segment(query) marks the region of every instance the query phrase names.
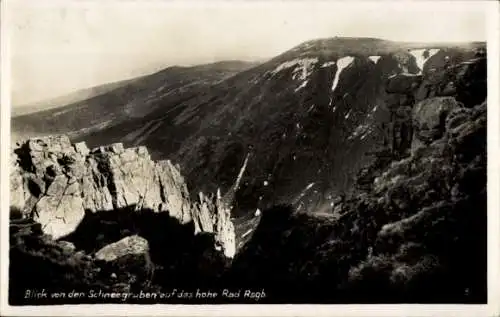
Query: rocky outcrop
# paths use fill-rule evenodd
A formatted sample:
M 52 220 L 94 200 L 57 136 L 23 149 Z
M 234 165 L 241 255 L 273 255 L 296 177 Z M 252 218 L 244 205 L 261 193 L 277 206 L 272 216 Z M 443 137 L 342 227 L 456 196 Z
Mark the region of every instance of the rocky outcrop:
M 446 63 L 440 67 L 424 67 L 424 72 L 420 75 L 402 73 L 390 76 L 386 82 L 385 89 L 388 94 L 386 98 L 386 105 L 391 114 L 391 119 L 389 124 L 392 152 L 402 156 L 407 155 L 410 149 L 412 153 L 418 148 L 440 138 L 445 132 L 445 119 L 450 112 L 460 108 L 459 112 L 465 112 L 465 108 L 469 108 L 481 103 L 486 97 L 486 57 L 477 57 L 454 65 Z
M 419 101 L 414 107 L 412 113 L 414 134 L 413 135 L 412 151 L 415 151 L 418 146 L 422 144 L 429 144 L 433 141 L 442 137 L 445 131 L 445 119 L 451 111 L 460 107 L 459 103 L 452 97 L 436 97 Z
M 485 56 L 478 56 L 478 57 L 452 65 L 445 65 L 440 68 L 434 67 L 425 69 L 423 73 L 423 82 L 414 93 L 417 101 L 438 96 L 454 96 L 458 101 L 463 103 L 467 107 L 472 107 L 482 102 L 486 93 L 487 65 L 487 60 Z
M 216 196 L 207 196 L 200 192 L 199 195 L 199 201 L 193 207 L 197 210 L 193 214 L 194 216 L 195 232 L 216 232 L 215 236 L 216 250 L 223 251 L 226 256 L 232 258 L 236 252 L 236 237 L 234 225 L 231 221 L 231 215 L 232 205 L 236 191 L 239 189 L 240 183 L 247 165 L 249 157 L 247 155 L 238 175 L 236 181 L 223 198 L 221 195 L 220 190 L 218 190 Z M 221 214 L 214 217 L 213 213 L 211 212 L 212 206 L 216 206 L 216 210 Z
M 197 233 L 204 232 L 213 233 L 216 237 L 217 249 L 223 251 L 226 256 L 233 257 L 235 250 L 234 227 L 231 222 L 232 201 L 225 201 L 219 196 L 206 196 L 200 192 L 199 201 L 192 201 L 185 181 L 178 168 L 168 160 L 156 162 L 152 161 L 147 149 L 142 146 L 135 148 L 126 148 L 120 143 L 103 146 L 89 150 L 83 142 L 72 144 L 66 135 L 30 139 L 17 145 L 11 160 L 11 210 L 18 212 L 25 218 L 32 218 L 42 225 L 43 232 L 52 235 L 55 240 L 74 232 L 87 212 L 94 213 L 103 211 L 118 210 L 135 205 L 136 210 L 146 209 L 156 212 L 166 212 L 182 224 L 194 221 Z

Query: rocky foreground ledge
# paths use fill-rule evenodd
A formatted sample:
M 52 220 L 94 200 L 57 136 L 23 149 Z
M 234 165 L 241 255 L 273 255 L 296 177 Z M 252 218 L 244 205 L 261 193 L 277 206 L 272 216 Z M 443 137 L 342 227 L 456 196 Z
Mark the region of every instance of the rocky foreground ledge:
M 193 222 L 195 227 L 195 234 L 203 232 L 213 233 L 215 237 L 216 249 L 223 252 L 226 257 L 232 258 L 235 253 L 235 233 L 233 224 L 230 219 L 232 198 L 230 192 L 224 198 L 220 194 L 208 196 L 200 193 L 197 201 L 192 201 L 186 183 L 177 166 L 168 160 L 156 162 L 152 161 L 147 149 L 142 146 L 135 148 L 126 148 L 120 143 L 100 147 L 89 150 L 84 142 L 73 144 L 66 135 L 30 139 L 17 144 L 11 157 L 10 190 L 11 217 L 30 218 L 41 224 L 43 232 L 57 239 L 64 237 L 75 231 L 87 213 L 96 213 L 133 207 L 137 210 L 147 209 L 160 213 L 166 212 L 182 224 Z M 234 186 L 238 186 L 239 179 Z

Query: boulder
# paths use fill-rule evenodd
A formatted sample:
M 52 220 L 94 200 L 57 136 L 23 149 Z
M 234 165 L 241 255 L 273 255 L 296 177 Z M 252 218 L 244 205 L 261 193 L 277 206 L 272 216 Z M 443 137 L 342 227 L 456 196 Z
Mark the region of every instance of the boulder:
M 105 246 L 95 253 L 95 259 L 108 262 L 113 261 L 125 256 L 130 255 L 136 255 L 145 254 L 149 252 L 149 245 L 147 240 L 137 235 L 126 237 L 114 243 Z
M 61 240 L 62 241 L 58 241 L 58 245 L 64 250 L 69 253 L 70 253 L 74 252 L 76 248 L 74 244 L 70 242 Z

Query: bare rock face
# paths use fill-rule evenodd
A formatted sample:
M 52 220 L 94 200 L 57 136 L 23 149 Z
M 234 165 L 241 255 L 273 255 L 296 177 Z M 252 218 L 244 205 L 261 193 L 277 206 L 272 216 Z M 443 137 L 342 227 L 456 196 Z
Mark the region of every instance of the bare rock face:
M 149 245 L 147 240 L 139 236 L 136 235 L 132 236 L 126 237 L 114 243 L 107 245 L 95 253 L 95 259 L 106 261 L 113 261 L 124 256 L 128 255 L 132 255 L 145 254 L 149 252 Z
M 81 154 L 77 153 L 67 137 L 63 136 L 51 136 L 38 139 L 30 139 L 15 150 L 11 175 L 11 208 L 21 209 L 24 217 L 31 217 L 42 225 L 43 231 L 57 239 L 75 230 L 83 218 L 85 213 L 78 181 L 80 176 L 78 172 L 84 162 L 84 158 Z M 22 187 L 20 182 L 22 178 Z
M 234 227 L 231 221 L 232 197 L 228 200 L 220 198 L 220 192 L 217 196 L 200 193 L 198 202 L 192 201 L 185 181 L 178 168 L 169 161 L 153 162 L 146 147 L 126 148 L 120 143 L 103 146 L 89 150 L 84 142 L 72 144 L 66 135 L 30 139 L 18 146 L 14 151 L 11 162 L 11 210 L 21 212 L 23 218 L 31 218 L 41 224 L 43 232 L 51 235 L 55 240 L 74 232 L 87 212 L 98 212 L 135 206 L 136 210 L 146 209 L 156 212 L 166 212 L 182 224 L 194 221 L 195 233 L 207 232 L 215 234 L 216 248 L 229 257 L 233 257 L 235 252 L 235 238 Z
M 93 154 L 97 164 L 97 169 L 106 177 L 106 185 L 111 195 L 113 208 L 123 208 L 129 206 L 136 205 L 138 209 L 145 208 L 154 210 L 158 210 L 161 203 L 160 190 L 158 183 L 158 178 L 155 169 L 155 163 L 151 160 L 147 149 L 143 147 L 124 149 L 122 144 L 113 144 L 107 148 L 101 147 L 95 150 Z
M 196 232 L 214 232 L 215 234 L 216 250 L 223 251 L 226 257 L 233 258 L 236 252 L 236 238 L 234 226 L 231 220 L 231 207 L 226 204 L 218 192 L 216 196 L 206 196 L 202 193 L 199 194 L 199 202 L 194 205 L 193 221 L 194 221 Z M 212 210 L 217 211 L 214 214 Z
M 156 171 L 160 187 L 160 196 L 163 204 L 160 206 L 160 210 L 168 210 L 171 216 L 178 219 L 183 224 L 192 220 L 191 212 L 192 208 L 189 197 L 189 192 L 185 181 L 178 168 L 177 168 L 168 160 L 164 161 L 156 162 Z
M 414 127 L 414 138 L 425 144 L 429 144 L 433 141 L 442 137 L 445 131 L 445 119 L 451 111 L 460 107 L 459 103 L 452 97 L 435 97 L 421 101 L 414 106 L 412 115 Z
M 17 162 L 17 156 L 13 154 L 10 159 L 10 203 L 11 209 L 16 210 L 16 212 L 21 212 L 24 208 L 25 201 L 24 198 L 23 180 L 19 166 Z

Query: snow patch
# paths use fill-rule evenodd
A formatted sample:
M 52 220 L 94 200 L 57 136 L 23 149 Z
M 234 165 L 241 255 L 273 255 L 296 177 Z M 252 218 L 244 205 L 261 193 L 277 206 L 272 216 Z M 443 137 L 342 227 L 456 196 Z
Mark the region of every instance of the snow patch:
M 243 238 L 252 232 L 253 229 L 249 229 L 249 230 L 245 232 L 242 236 L 242 238 Z
M 376 106 L 372 109 L 372 112 L 376 112 L 377 108 L 378 110 L 378 105 L 374 105 Z
M 297 92 L 302 89 L 305 88 L 308 82 L 308 80 L 306 80 L 302 82 L 300 86 L 298 86 L 295 90 L 295 92 Z
M 337 68 L 338 68 L 336 73 L 334 79 L 332 86 L 332 92 L 334 92 L 338 84 L 341 72 L 347 67 L 354 61 L 354 57 L 348 56 L 341 58 L 337 61 Z
M 382 56 L 369 56 L 370 61 L 371 60 L 376 64 L 381 57 Z
M 261 215 L 261 210 L 260 209 L 256 209 L 255 213 L 254 214 L 255 217 L 257 217 Z
M 326 62 L 323 64 L 322 64 L 321 68 L 329 67 L 334 65 L 337 63 L 334 61 L 329 61 L 331 62 Z
M 422 72 L 425 62 L 429 59 L 434 55 L 439 52 L 439 49 L 413 49 L 415 50 L 410 50 L 410 54 L 414 56 L 416 60 L 416 63 L 419 69 L 420 69 L 419 74 Z M 427 58 L 424 57 L 424 53 L 426 50 L 430 53 L 429 54 Z
M 357 127 L 348 139 L 350 140 L 368 131 L 369 127 L 367 124 L 362 124 Z
M 268 186 L 269 184 L 269 182 L 267 180 L 263 182 L 264 187 L 265 186 Z
M 353 110 L 348 110 L 350 111 L 346 114 L 345 119 L 348 119 L 349 118 L 352 111 Z
M 306 80 L 311 73 L 314 65 L 318 62 L 318 58 L 306 58 L 302 59 L 296 59 L 282 63 L 273 70 L 272 73 L 274 75 L 281 71 L 292 67 L 294 68 L 292 78 L 295 80 Z
M 56 112 L 52 114 L 52 117 L 56 117 L 67 112 L 71 111 L 71 109 L 66 109 L 68 110 L 64 110 Z

